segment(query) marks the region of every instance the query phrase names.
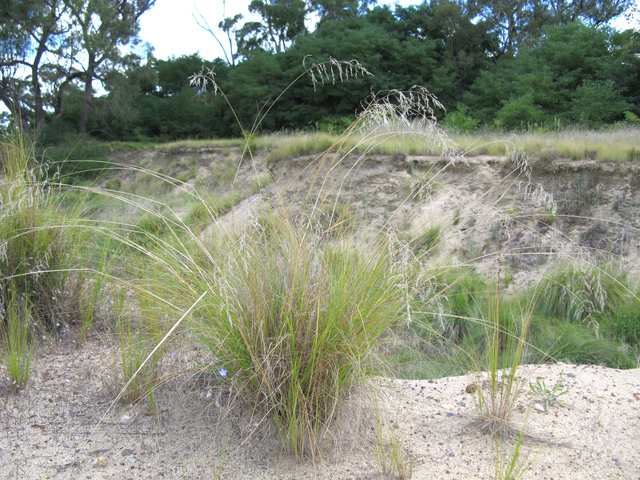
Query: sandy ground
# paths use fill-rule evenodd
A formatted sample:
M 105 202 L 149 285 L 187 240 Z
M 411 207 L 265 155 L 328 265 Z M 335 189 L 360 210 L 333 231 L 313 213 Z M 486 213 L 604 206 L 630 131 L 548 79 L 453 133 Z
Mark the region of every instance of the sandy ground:
M 377 431 L 371 406 L 367 401 L 354 402 L 320 462 L 299 462 L 283 453 L 271 431 L 238 406 L 228 409 L 228 388 L 195 380 L 193 374 L 176 377 L 157 390 L 157 414 L 152 416 L 144 403 L 129 408 L 120 404 L 109 410 L 113 395 L 113 360 L 117 351 L 105 338 L 95 338 L 76 347 L 72 342 L 58 343 L 37 357 L 29 386 L 18 395 L 3 389 L 0 395 L 0 477 L 28 479 L 147 479 L 168 478 L 291 479 L 314 478 L 357 479 L 395 478 L 384 474 L 373 453 Z M 516 426 L 526 422 L 528 436 L 520 458 L 532 462 L 523 478 L 548 479 L 640 479 L 640 369 L 623 371 L 601 367 L 559 364 L 523 367 L 522 378 L 543 379 L 550 388 L 561 375 L 568 393 L 559 398 L 572 406 L 555 405 L 541 412 L 528 387 L 516 412 Z M 474 395 L 465 391 L 475 378 L 466 376 L 420 381 L 381 380 L 377 383 L 385 443 L 396 438 L 411 461 L 413 479 L 489 479 L 495 477 L 496 449 L 494 442 L 478 430 Z M 180 370 L 190 352 L 178 351 L 173 356 L 168 352 L 163 370 Z

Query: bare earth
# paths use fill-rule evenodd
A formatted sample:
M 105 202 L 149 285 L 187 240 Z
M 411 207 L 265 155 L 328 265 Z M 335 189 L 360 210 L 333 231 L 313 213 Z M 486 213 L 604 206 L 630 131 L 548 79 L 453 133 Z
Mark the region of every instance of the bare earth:
M 150 415 L 146 404 L 129 407 L 118 404 L 111 411 L 113 366 L 118 351 L 104 339 L 94 338 L 77 347 L 72 341 L 58 343 L 38 356 L 28 388 L 18 395 L 3 390 L 0 396 L 0 478 L 41 479 L 146 479 L 169 478 L 208 479 L 221 472 L 224 479 L 290 479 L 313 478 L 357 479 L 394 478 L 383 474 L 371 451 L 376 439 L 372 404 L 367 400 L 354 401 L 322 460 L 302 463 L 285 454 L 267 425 L 239 407 L 228 408 L 227 388 L 197 380 L 190 374 L 175 377 L 157 390 L 157 415 Z M 558 479 L 640 479 L 640 369 L 623 371 L 601 367 L 559 364 L 524 367 L 521 377 L 542 378 L 551 388 L 562 374 L 568 393 L 560 398 L 572 407 L 556 405 L 543 412 L 532 406 L 536 401 L 526 389 L 516 416 L 516 425 L 526 423 L 528 435 L 521 458 L 533 462 L 523 478 Z M 385 438 L 398 437 L 412 460 L 414 479 L 492 479 L 495 474 L 495 446 L 491 438 L 481 434 L 474 422 L 477 418 L 473 395 L 465 391 L 474 378 L 464 376 L 424 381 L 379 380 L 378 386 Z M 166 354 L 165 370 L 176 371 L 193 352 L 177 351 L 175 355 Z

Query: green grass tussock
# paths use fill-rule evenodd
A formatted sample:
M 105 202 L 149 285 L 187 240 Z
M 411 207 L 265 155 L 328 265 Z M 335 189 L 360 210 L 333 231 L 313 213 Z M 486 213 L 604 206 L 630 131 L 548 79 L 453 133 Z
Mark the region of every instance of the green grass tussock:
M 55 183 L 51 183 L 35 160 L 33 146 L 29 139 L 20 135 L 14 135 L 3 139 L 0 145 L 4 177 L 0 186 L 0 302 L 6 311 L 15 293 L 27 299 L 31 313 L 40 325 L 47 328 L 53 328 L 73 318 L 73 295 L 69 289 L 71 277 L 78 274 L 76 252 L 86 239 L 86 230 L 81 227 L 79 221 L 70 219 L 62 213 L 59 202 L 60 196 Z
M 539 315 L 550 318 L 561 318 L 574 323 L 584 323 L 597 325 L 598 320 L 604 316 L 611 316 L 626 304 L 631 294 L 626 278 L 614 271 L 612 267 L 599 267 L 589 263 L 580 263 L 572 262 L 557 268 L 545 276 L 538 287 L 536 306 L 536 310 Z
M 344 236 L 340 242 L 327 241 L 326 232 L 297 222 L 284 212 L 273 213 L 265 219 L 255 222 L 238 236 L 223 235 L 214 246 L 201 244 L 200 261 L 179 267 L 173 261 L 171 280 L 162 288 L 172 300 L 186 306 L 206 291 L 207 295 L 195 311 L 189 327 L 211 352 L 213 368 L 226 376 L 244 399 L 274 422 L 288 450 L 300 458 L 321 454 L 322 445 L 320 440 L 331 429 L 345 399 L 359 385 L 378 371 L 380 363 L 374 354 L 384 332 L 401 321 L 404 297 L 393 280 L 394 263 L 378 237 L 366 245 Z

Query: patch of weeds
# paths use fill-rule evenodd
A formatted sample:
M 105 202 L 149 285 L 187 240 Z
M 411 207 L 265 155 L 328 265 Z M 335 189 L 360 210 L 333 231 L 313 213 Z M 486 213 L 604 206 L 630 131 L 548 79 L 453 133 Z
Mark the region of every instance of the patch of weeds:
M 459 207 L 455 212 L 452 224 L 455 226 L 458 225 L 461 219 L 461 215 Z
M 428 201 L 436 191 L 439 185 L 435 181 L 434 176 L 429 172 L 422 174 L 412 173 L 412 179 L 409 188 L 409 198 L 417 202 Z
M 211 197 L 201 200 L 193 205 L 183 219 L 184 224 L 195 230 L 204 227 L 213 221 L 218 217 L 231 209 L 246 197 L 240 191 L 232 191 L 229 193 L 219 197 Z
M 33 157 L 33 141 L 17 133 L 0 139 L 0 155 L 4 177 L 0 187 L 0 310 L 8 311 L 9 303 L 14 294 L 24 295 L 28 302 L 30 311 L 40 327 L 49 328 L 59 327 L 63 319 L 72 314 L 71 307 L 73 300 L 68 294 L 69 278 L 83 275 L 74 265 L 79 247 L 87 238 L 86 229 L 78 228 L 80 221 L 71 220 L 81 212 L 84 196 L 80 194 L 71 208 L 62 208 L 58 189 L 49 183 L 48 179 Z
M 133 318 L 128 310 L 128 300 L 125 288 L 119 287 L 114 295 L 113 306 L 116 318 L 117 337 L 120 348 L 120 368 L 114 374 L 116 396 L 130 405 L 146 399 L 152 413 L 155 412 L 154 392 L 159 379 L 159 367 L 163 349 L 155 349 L 161 336 L 157 309 L 144 301 L 144 295 L 138 295 L 140 318 Z
M 350 203 L 338 199 L 333 202 L 327 202 L 318 207 L 313 215 L 313 219 L 317 222 L 319 228 L 325 235 L 337 237 L 347 234 L 353 231 L 357 218 L 357 212 L 352 208 Z
M 428 314 L 422 313 L 412 326 L 422 336 L 430 337 L 434 334 L 448 342 L 456 344 L 466 337 L 477 338 L 482 337 L 483 329 L 480 323 L 471 321 L 469 319 L 477 318 L 482 310 L 486 308 L 489 292 L 489 288 L 485 280 L 470 267 L 449 267 L 440 272 L 436 272 L 432 280 L 433 296 L 430 307 L 434 313 Z
M 542 402 L 543 411 L 547 411 L 554 405 L 570 406 L 569 404 L 559 401 L 559 397 L 568 393 L 568 390 L 563 390 L 563 379 L 561 378 L 557 381 L 552 389 L 549 389 L 546 384 L 544 379 L 536 378 L 536 382 L 535 386 L 531 381 L 529 384 L 532 394 Z
M 522 478 L 528 469 L 532 466 L 533 460 L 525 459 L 521 458 L 522 452 L 523 441 L 526 429 L 523 427 L 509 450 L 506 447 L 510 441 L 499 436 L 494 436 L 495 466 L 495 474 L 494 478 L 497 480 L 516 480 Z
M 532 325 L 529 341 L 534 348 L 529 349 L 527 356 L 527 363 L 541 363 L 551 360 L 574 364 L 592 364 L 621 369 L 637 368 L 637 359 L 631 351 L 621 347 L 620 343 L 612 340 L 602 335 L 598 336 L 594 328 L 568 323 L 567 321 L 553 320 L 536 317 Z
M 267 225 L 253 221 L 239 236 L 221 239 L 222 247 L 208 250 L 208 262 L 197 268 L 181 268 L 163 288 L 176 292 L 174 302 L 190 302 L 191 297 L 207 290 L 207 297 L 191 320 L 190 327 L 215 360 L 215 365 L 228 371 L 227 377 L 245 401 L 259 409 L 275 424 L 288 451 L 299 457 L 321 454 L 323 437 L 333 425 L 346 394 L 376 371 L 379 365 L 375 352 L 383 333 L 400 320 L 403 302 L 393 281 L 400 274 L 382 244 L 359 245 L 348 236 L 342 241 L 324 242 L 319 232 L 296 222 L 285 213 L 274 213 Z
M 265 173 L 256 177 L 252 180 L 252 192 L 255 193 L 259 192 L 261 188 L 268 186 L 271 182 L 271 176 L 269 173 Z
M 413 461 L 409 453 L 401 440 L 398 430 L 393 428 L 388 432 L 386 432 L 379 418 L 376 425 L 376 438 L 373 447 L 373 455 L 385 478 L 393 478 L 399 480 L 407 480 L 412 477 L 413 465 Z
M 171 227 L 167 220 L 162 214 L 148 211 L 149 212 L 145 212 L 128 234 L 129 241 L 133 244 L 140 246 L 149 246 L 157 243 L 164 236 L 171 232 Z
M 475 382 L 476 407 L 479 415 L 479 428 L 485 433 L 496 437 L 512 438 L 516 433 L 513 424 L 513 416 L 527 381 L 521 375 L 520 368 L 527 343 L 526 339 L 532 317 L 528 312 L 510 308 L 503 315 L 500 298 L 492 293 L 484 319 L 486 344 L 481 355 L 471 353 L 470 359 Z
M 159 196 L 169 193 L 174 187 L 173 182 L 169 181 L 160 173 L 145 172 L 138 175 L 129 188 L 130 192 L 143 197 L 156 198 Z
M 587 217 L 591 216 L 592 207 L 598 202 L 599 196 L 596 179 L 592 174 L 582 173 L 577 175 L 573 181 L 565 187 L 563 194 L 558 198 L 557 205 L 557 213 L 559 217 L 564 218 L 567 223 L 572 224 L 584 223 Z
M 629 308 L 622 309 L 610 318 L 607 322 L 603 324 L 603 330 L 614 338 L 619 339 L 631 345 L 640 344 L 640 305 L 636 302 Z
M 94 326 L 95 317 L 104 296 L 104 290 L 111 243 L 110 239 L 107 239 L 106 245 L 99 247 L 95 244 L 89 245 L 95 249 L 101 249 L 98 259 L 94 262 L 90 261 L 92 257 L 96 255 L 95 251 L 91 254 L 87 253 L 83 257 L 83 261 L 87 262 L 90 268 L 95 274 L 90 278 L 86 278 L 86 281 L 82 282 L 77 281 L 74 296 L 77 300 L 80 319 L 80 341 L 85 340 L 87 336 Z
M 551 211 L 540 215 L 537 217 L 538 221 L 538 226 L 540 229 L 541 233 L 545 233 L 557 220 L 557 214 Z
M 218 185 L 222 186 L 225 185 L 231 185 L 235 179 L 236 173 L 236 168 L 233 162 L 230 158 L 226 158 L 222 164 L 218 164 L 211 167 L 210 176 L 210 181 L 214 186 Z

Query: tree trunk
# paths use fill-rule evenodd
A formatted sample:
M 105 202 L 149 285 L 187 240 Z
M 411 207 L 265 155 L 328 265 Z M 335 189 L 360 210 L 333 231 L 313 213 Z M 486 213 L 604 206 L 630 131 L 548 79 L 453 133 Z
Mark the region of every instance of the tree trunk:
M 90 56 L 87 71 L 85 72 L 84 104 L 80 120 L 79 131 L 80 134 L 86 134 L 88 131 L 89 120 L 92 103 L 92 94 L 93 96 L 92 84 L 94 76 L 94 68 L 95 62 L 93 56 Z
M 46 50 L 46 40 L 49 35 L 43 35 L 44 40 L 41 40 L 38 46 L 35 58 L 32 64 L 31 75 L 31 81 L 34 94 L 35 131 L 40 132 L 45 125 L 44 110 L 42 98 L 42 91 L 39 76 L 39 65 L 43 55 Z

